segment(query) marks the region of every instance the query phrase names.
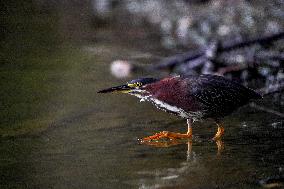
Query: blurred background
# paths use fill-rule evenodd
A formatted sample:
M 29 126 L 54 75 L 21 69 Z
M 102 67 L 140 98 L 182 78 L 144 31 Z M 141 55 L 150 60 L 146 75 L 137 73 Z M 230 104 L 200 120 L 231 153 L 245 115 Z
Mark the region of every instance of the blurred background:
M 0 176 L 0 188 L 211 188 L 260 188 L 271 182 L 283 185 L 283 138 L 284 134 L 283 121 L 283 108 L 284 102 L 282 93 L 284 81 L 283 66 L 284 0 L 259 1 L 241 0 L 82 0 L 32 0 L 22 1 L 0 1 L 1 30 L 0 49 Z M 186 144 L 161 149 L 137 144 L 137 139 L 161 130 L 185 131 L 184 121 L 157 110 L 149 104 L 139 102 L 124 95 L 97 95 L 97 90 L 143 76 L 155 76 L 159 77 L 178 74 L 200 74 L 205 73 L 222 75 L 267 94 L 263 100 L 251 106 L 246 106 L 224 120 L 227 132 L 224 139 L 225 149 L 221 156 L 216 156 L 216 145 L 203 140 L 210 137 L 216 131 L 211 121 L 198 123 L 194 129 L 197 136 L 190 155 Z

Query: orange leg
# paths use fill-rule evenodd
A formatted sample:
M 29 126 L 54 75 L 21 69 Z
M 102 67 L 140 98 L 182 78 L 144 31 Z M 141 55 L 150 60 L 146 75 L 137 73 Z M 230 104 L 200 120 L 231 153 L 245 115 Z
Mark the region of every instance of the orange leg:
M 217 123 L 218 128 L 217 132 L 213 138 L 214 139 L 211 139 L 216 141 L 221 139 L 224 134 L 224 128 L 221 124 L 217 122 L 216 125 Z
M 185 139 L 192 138 L 192 120 L 188 119 L 187 122 L 188 126 L 188 130 L 186 134 L 177 133 L 166 131 L 161 132 L 157 133 L 154 135 L 143 138 L 142 141 L 157 140 L 161 139 L 161 138 L 178 139 Z

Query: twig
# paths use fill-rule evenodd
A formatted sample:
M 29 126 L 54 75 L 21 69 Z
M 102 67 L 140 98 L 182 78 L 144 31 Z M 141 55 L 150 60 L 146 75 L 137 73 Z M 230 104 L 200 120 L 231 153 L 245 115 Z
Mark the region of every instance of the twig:
M 260 106 L 254 103 L 250 103 L 249 105 L 251 105 L 249 106 L 258 110 L 264 111 L 268 113 L 274 114 L 282 118 L 284 118 L 284 113 L 279 112 L 271 109 L 269 109 L 265 107 Z
M 279 83 L 281 84 L 277 84 L 269 87 L 270 88 L 265 87 L 267 88 L 258 89 L 257 92 L 261 94 L 263 95 L 261 96 L 264 96 L 279 92 L 280 92 L 284 90 L 284 83 Z M 265 107 L 260 106 L 252 102 L 251 104 L 250 102 L 250 106 L 256 109 L 270 113 L 274 114 L 282 118 L 284 118 L 284 113 L 279 112 L 275 110 L 269 109 Z
M 222 45 L 221 43 L 218 49 L 218 52 L 230 51 L 238 48 L 242 48 L 248 46 L 256 44 L 258 44 L 262 45 L 268 43 L 272 41 L 278 40 L 282 38 L 284 38 L 284 32 L 282 32 L 272 35 L 258 38 L 247 40 L 240 42 L 233 41 L 228 42 L 224 42 Z
M 180 54 L 165 58 L 157 64 L 153 65 L 152 69 L 156 69 L 158 70 L 165 69 L 169 69 L 171 70 L 178 65 L 201 57 L 202 56 L 204 56 L 204 52 L 201 50 L 196 50 L 194 51 L 190 51 Z
M 217 72 L 215 72 L 219 75 L 224 75 L 231 72 L 241 71 L 247 69 L 248 67 L 247 65 L 243 64 L 239 65 L 235 65 L 224 67 L 219 68 Z
M 255 55 L 255 58 L 261 60 L 269 60 L 282 61 L 283 63 L 284 59 L 284 55 L 283 53 L 281 54 L 267 54 L 259 53 Z
M 257 90 L 256 91 L 263 96 L 265 96 L 280 92 L 284 91 L 284 83 L 279 83 L 281 84 L 276 84 L 271 86 L 262 88 Z

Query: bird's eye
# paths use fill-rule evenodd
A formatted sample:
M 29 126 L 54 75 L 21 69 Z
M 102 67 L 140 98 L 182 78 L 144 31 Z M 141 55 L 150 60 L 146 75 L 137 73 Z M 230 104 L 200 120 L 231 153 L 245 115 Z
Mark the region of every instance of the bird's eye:
M 141 82 L 137 82 L 136 85 L 138 87 L 142 86 L 142 83 Z
M 135 83 L 129 83 L 128 85 L 129 87 L 133 87 L 133 88 L 142 86 L 142 83 L 141 82 L 137 82 Z

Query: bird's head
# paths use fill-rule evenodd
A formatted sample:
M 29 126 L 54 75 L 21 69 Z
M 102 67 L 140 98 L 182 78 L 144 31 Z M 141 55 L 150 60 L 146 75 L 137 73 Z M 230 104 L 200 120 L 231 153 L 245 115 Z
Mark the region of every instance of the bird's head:
M 113 87 L 98 91 L 98 93 L 109 93 L 118 92 L 125 93 L 133 95 L 139 95 L 147 93 L 146 89 L 147 85 L 158 81 L 158 79 L 152 78 L 139 78 L 141 79 L 137 79 L 127 82 L 126 84 L 114 87 Z

